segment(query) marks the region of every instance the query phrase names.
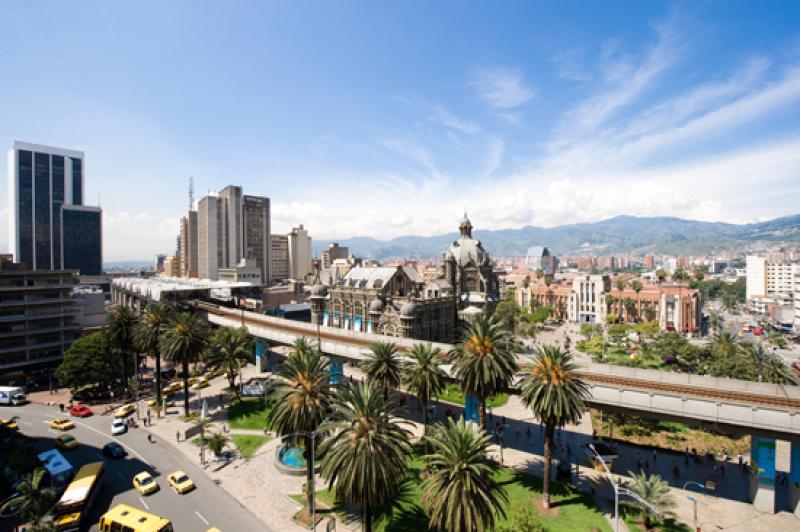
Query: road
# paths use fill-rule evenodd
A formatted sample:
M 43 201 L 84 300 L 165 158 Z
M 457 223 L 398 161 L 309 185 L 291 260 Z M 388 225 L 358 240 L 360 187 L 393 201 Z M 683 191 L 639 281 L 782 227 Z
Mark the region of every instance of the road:
M 80 443 L 78 448 L 61 452 L 76 468 L 83 464 L 103 459 L 107 466 L 103 489 L 96 501 L 89 521 L 92 531 L 98 530 L 97 523 L 104 512 L 118 503 L 125 503 L 170 519 L 176 531 L 196 532 L 215 527 L 224 532 L 272 530 L 260 521 L 170 445 L 162 441 L 148 442 L 145 431 L 135 428 L 122 435 L 112 437 L 110 430 L 112 415 L 95 415 L 84 419 L 72 418 L 77 427 L 69 431 Z M 20 429 L 26 435 L 52 440 L 61 433 L 46 424 L 58 414 L 57 408 L 34 404 L 1 411 L 4 416 L 17 415 Z M 134 490 L 131 483 L 132 477 L 143 470 L 150 471 L 160 485 L 160 491 L 145 497 Z M 184 470 L 196 485 L 196 489 L 184 495 L 179 495 L 167 485 L 166 475 L 177 470 Z M 114 460 L 102 457 L 101 448 L 112 439 L 125 447 L 129 454 L 124 460 Z

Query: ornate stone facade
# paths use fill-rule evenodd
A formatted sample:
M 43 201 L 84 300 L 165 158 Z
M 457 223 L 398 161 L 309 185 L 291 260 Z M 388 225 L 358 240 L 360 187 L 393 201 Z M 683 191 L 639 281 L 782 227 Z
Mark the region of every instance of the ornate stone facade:
M 460 226 L 461 235 L 444 254 L 438 277 L 427 283 L 421 274 L 411 266 L 383 267 L 354 266 L 341 278 L 327 270 L 320 270 L 309 297 L 312 309 L 312 322 L 345 329 L 421 340 L 449 342 L 454 340 L 460 320 L 471 320 L 478 315 L 491 312 L 498 298 L 499 284 L 493 272 L 492 261 L 480 242 L 472 238 L 472 226 L 466 215 Z

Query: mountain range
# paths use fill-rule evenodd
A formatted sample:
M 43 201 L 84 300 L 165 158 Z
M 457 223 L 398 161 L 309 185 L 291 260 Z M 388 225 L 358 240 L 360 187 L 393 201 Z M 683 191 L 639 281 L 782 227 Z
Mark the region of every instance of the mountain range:
M 706 222 L 670 217 L 647 217 L 619 216 L 598 222 L 564 225 L 546 228 L 527 226 L 515 229 L 475 230 L 473 236 L 482 241 L 485 249 L 494 256 L 524 256 L 528 248 L 535 245 L 546 246 L 556 255 L 566 256 L 581 255 L 636 254 L 705 255 L 727 250 L 742 251 L 784 244 L 794 247 L 800 244 L 800 213 L 767 221 L 748 224 L 734 224 L 719 222 Z M 455 232 L 434 236 L 400 236 L 387 241 L 366 237 L 356 237 L 338 241 L 340 245 L 349 247 L 350 253 L 358 257 L 380 259 L 396 257 L 440 258 L 442 253 L 460 235 Z M 314 253 L 316 257 L 332 241 L 313 241 Z

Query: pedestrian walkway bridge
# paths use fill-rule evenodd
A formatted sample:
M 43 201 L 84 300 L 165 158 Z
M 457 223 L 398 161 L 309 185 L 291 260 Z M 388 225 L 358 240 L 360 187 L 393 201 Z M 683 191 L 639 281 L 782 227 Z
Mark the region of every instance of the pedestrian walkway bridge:
M 581 366 L 580 372 L 591 390 L 590 406 L 602 409 L 678 420 L 699 422 L 747 434 L 800 442 L 800 387 L 769 384 L 747 381 L 590 363 Z M 320 326 L 221 307 L 197 301 L 195 308 L 213 324 L 235 327 L 246 326 L 252 335 L 276 344 L 291 345 L 299 337 L 319 338 L 322 351 L 334 357 L 354 361 L 363 359 L 372 342 L 388 340 L 385 336 Z M 408 351 L 417 340 L 400 338 L 389 338 L 403 351 Z M 452 344 L 434 343 L 444 352 L 450 351 Z

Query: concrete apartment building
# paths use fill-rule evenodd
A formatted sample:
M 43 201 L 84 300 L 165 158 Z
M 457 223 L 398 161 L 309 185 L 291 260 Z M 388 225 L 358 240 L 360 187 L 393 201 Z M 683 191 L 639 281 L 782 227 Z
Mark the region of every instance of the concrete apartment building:
M 800 270 L 800 265 L 786 261 L 772 261 L 764 257 L 751 255 L 746 257 L 746 297 L 748 301 L 758 298 L 790 298 L 795 291 L 795 277 Z
M 340 246 L 335 242 L 329 245 L 326 249 L 322 251 L 321 256 L 322 269 L 327 269 L 331 267 L 335 259 L 346 259 L 349 255 L 349 248 Z
M 8 153 L 9 243 L 15 262 L 23 264 L 33 270 L 54 270 L 71 269 L 78 270 L 81 275 L 100 275 L 102 271 L 102 212 L 100 208 L 84 205 L 84 185 L 85 159 L 84 152 L 16 141 Z
M 197 215 L 197 278 L 217 280 L 220 268 L 235 268 L 243 259 L 252 258 L 260 271 L 262 280 L 270 280 L 270 207 L 269 198 L 242 194 L 241 187 L 227 186 L 219 194 L 205 196 L 198 202 Z M 187 259 L 191 265 L 191 216 L 191 210 L 188 217 L 187 243 Z
M 75 320 L 79 310 L 77 301 L 71 296 L 77 271 L 44 269 L 32 270 L 25 265 L 6 262 L 0 265 L 0 371 L 6 372 L 24 368 L 26 373 L 39 368 L 50 367 L 62 360 L 65 349 L 79 336 L 79 325 Z
M 290 268 L 290 278 L 296 280 L 301 280 L 305 279 L 313 273 L 312 264 L 312 239 L 301 223 L 301 225 L 292 229 L 288 235 L 289 258 Z

